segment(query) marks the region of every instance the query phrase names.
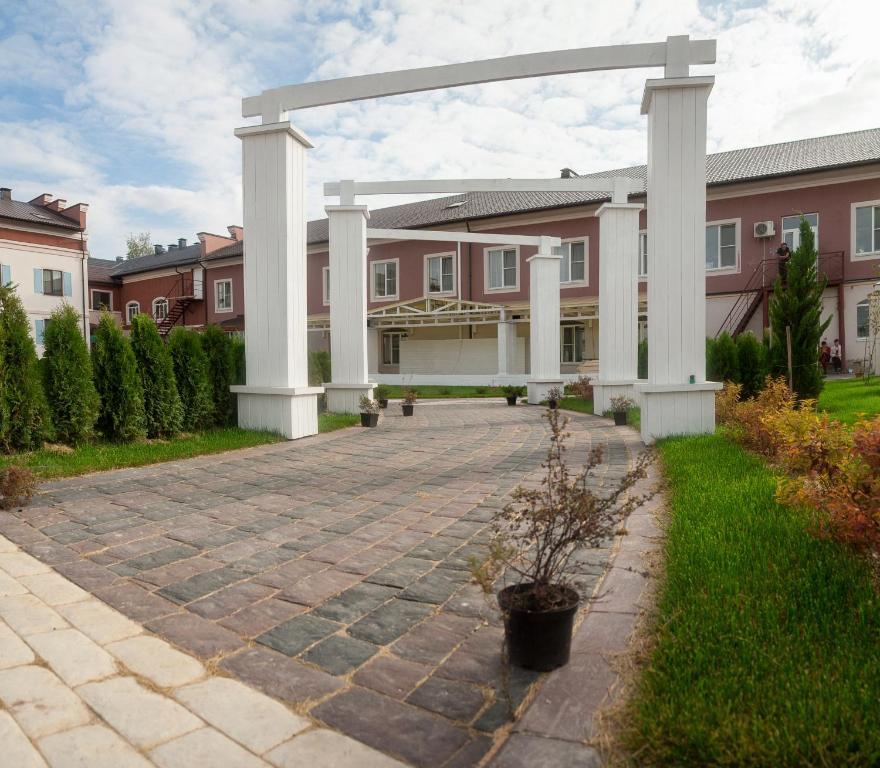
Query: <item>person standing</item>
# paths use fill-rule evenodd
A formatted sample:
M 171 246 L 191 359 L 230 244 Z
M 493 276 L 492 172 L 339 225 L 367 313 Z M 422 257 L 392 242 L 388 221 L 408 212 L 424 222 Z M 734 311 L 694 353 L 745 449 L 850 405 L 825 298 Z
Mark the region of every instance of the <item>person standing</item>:
M 831 360 L 834 373 L 842 373 L 842 348 L 839 339 L 835 339 L 831 352 Z
M 776 253 L 778 260 L 778 274 L 783 284 L 787 282 L 787 276 L 788 264 L 791 257 L 791 252 L 789 246 L 783 241 Z
M 828 371 L 828 366 L 831 359 L 831 349 L 827 343 L 827 340 L 823 339 L 820 345 L 819 362 L 822 368 L 823 375 L 827 375 Z

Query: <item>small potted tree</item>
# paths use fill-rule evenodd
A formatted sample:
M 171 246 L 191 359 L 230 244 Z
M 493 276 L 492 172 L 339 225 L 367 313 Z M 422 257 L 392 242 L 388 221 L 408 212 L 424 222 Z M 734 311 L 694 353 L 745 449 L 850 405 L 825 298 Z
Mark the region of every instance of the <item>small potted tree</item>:
M 623 426 L 627 425 L 627 420 L 628 412 L 634 405 L 634 401 L 626 396 L 621 395 L 610 397 L 611 408 L 616 426 Z
M 548 391 L 547 395 L 548 407 L 552 410 L 557 409 L 559 401 L 563 398 L 563 391 L 558 387 L 551 387 Z
M 417 400 L 417 391 L 414 389 L 409 389 L 404 393 L 402 405 L 403 416 L 412 416 L 414 411 L 414 406 Z
M 516 406 L 518 399 L 524 395 L 524 387 L 512 385 L 507 385 L 502 388 L 508 406 Z
M 388 385 L 380 384 L 375 387 L 375 396 L 380 408 L 385 409 L 387 408 L 390 392 L 390 388 Z
M 602 461 L 602 447 L 593 448 L 583 469 L 574 475 L 568 467 L 564 457 L 567 419 L 557 410 L 546 411 L 551 437 L 547 458 L 542 465 L 546 474 L 539 487 L 518 487 L 511 496 L 512 501 L 494 516 L 488 556 L 481 561 L 473 557 L 470 564 L 472 577 L 488 593 L 496 586 L 500 572 L 506 570 L 505 580 L 514 582 L 498 591 L 498 604 L 503 616 L 508 659 L 514 666 L 546 672 L 566 664 L 569 658 L 573 624 L 581 598 L 572 581 L 571 558 L 578 549 L 587 546 L 598 546 L 616 530 L 620 520 L 646 498 L 625 494 L 638 479 L 644 477 L 649 454 L 643 454 L 632 469 L 612 487 L 603 486 L 601 495 L 594 492 L 591 483 L 592 474 Z
M 365 395 L 361 395 L 359 403 L 361 420 L 361 427 L 376 427 L 378 423 L 379 411 L 379 403 L 375 400 L 371 399 Z

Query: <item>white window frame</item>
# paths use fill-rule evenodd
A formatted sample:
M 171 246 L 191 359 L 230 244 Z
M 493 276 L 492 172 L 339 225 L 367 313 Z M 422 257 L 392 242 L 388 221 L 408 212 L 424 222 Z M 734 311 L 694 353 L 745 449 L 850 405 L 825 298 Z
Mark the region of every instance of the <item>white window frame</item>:
M 867 341 L 870 337 L 871 330 L 870 325 L 870 299 L 867 298 L 855 304 L 855 323 L 856 337 L 857 341 Z M 859 311 L 860 307 L 864 307 L 867 313 L 867 321 L 868 333 L 864 336 L 859 336 Z
M 165 297 L 157 297 L 152 300 L 152 317 L 157 323 L 167 318 L 170 308 L 169 300 Z M 157 306 L 164 305 L 165 309 L 164 314 L 160 317 L 157 311 Z
M 322 304 L 326 307 L 330 306 L 330 295 L 329 274 L 330 270 L 329 266 L 322 267 Z
M 567 365 L 577 365 L 584 362 L 584 348 L 586 337 L 585 328 L 583 323 L 573 323 L 569 322 L 561 324 L 560 333 L 560 363 Z M 566 346 L 571 346 L 573 359 L 569 361 L 564 360 L 564 351 Z M 565 339 L 567 330 L 573 334 L 573 339 L 571 344 L 567 345 Z M 579 347 L 577 341 L 578 329 L 581 333 L 581 343 Z
M 869 252 L 857 253 L 856 213 L 858 208 L 868 207 L 872 208 L 880 206 L 880 200 L 855 202 L 851 204 L 851 242 L 850 257 L 852 261 L 859 261 L 880 258 L 880 236 L 873 242 L 874 250 Z M 873 231 L 876 233 L 878 226 L 876 219 L 873 223 Z
M 568 280 L 562 280 L 560 274 L 560 284 L 564 287 L 568 287 L 589 286 L 589 280 L 590 257 L 589 250 L 589 236 L 577 236 L 579 237 L 566 238 L 562 239 L 561 243 L 563 251 L 563 264 L 565 259 L 564 249 L 566 245 L 581 242 L 584 244 L 584 278 L 579 280 L 571 280 L 570 251 L 569 254 L 569 262 Z
M 378 260 L 370 262 L 369 276 L 370 278 L 370 296 L 372 302 L 387 302 L 399 300 L 401 274 L 400 273 L 399 257 L 392 259 L 388 259 Z M 375 279 L 375 275 L 377 266 L 392 263 L 395 265 L 395 291 L 393 295 L 389 294 L 380 296 L 376 294 L 375 290 L 376 286 Z M 387 291 L 387 275 L 385 281 Z
M 484 293 L 488 294 L 497 293 L 514 293 L 519 291 L 521 282 L 520 251 L 519 246 L 505 245 L 486 247 L 483 254 L 484 280 Z M 514 285 L 491 288 L 489 280 L 491 252 L 515 251 L 515 256 L 516 276 Z M 503 264 L 502 266 L 502 278 L 503 276 Z
M 741 258 L 741 218 L 728 219 L 711 221 L 706 221 L 706 229 L 712 226 L 719 227 L 725 225 L 735 225 L 735 252 L 736 262 L 734 266 L 720 266 L 720 231 L 719 234 L 719 266 L 711 268 L 706 266 L 706 273 L 711 276 L 729 274 L 735 274 L 740 272 Z M 704 251 L 705 249 L 705 231 L 704 233 Z M 705 262 L 705 252 L 703 261 Z
M 647 229 L 639 230 L 638 247 L 638 263 L 637 267 L 638 279 L 646 282 L 648 274 L 648 234 Z M 642 245 L 643 240 L 645 246 L 643 251 Z M 644 261 L 644 271 L 641 269 Z
M 213 281 L 214 291 L 214 310 L 216 314 L 232 313 L 234 311 L 233 286 L 233 281 L 230 277 Z M 221 308 L 219 301 L 219 286 L 222 284 L 228 284 L 229 308 Z
M 793 233 L 792 243 L 789 247 L 792 252 L 796 250 L 799 246 L 800 220 L 801 215 L 806 216 L 816 216 L 816 226 L 811 226 L 814 236 L 814 246 L 817 254 L 819 250 L 819 216 L 818 212 L 810 212 L 803 214 L 793 214 L 781 217 L 780 221 L 781 241 L 785 243 L 785 238 L 788 233 Z M 784 221 L 789 218 L 798 218 L 798 226 L 795 228 L 784 228 Z
M 457 276 L 456 251 L 443 252 L 424 255 L 424 264 L 423 268 L 424 282 L 424 291 L 425 295 L 436 296 L 452 296 L 456 294 Z M 430 291 L 430 275 L 429 273 L 430 261 L 438 258 L 451 258 L 452 264 L 452 285 L 451 289 L 446 291 L 442 290 L 442 265 L 441 268 L 441 291 Z
M 390 366 L 400 366 L 400 340 L 407 335 L 405 331 L 392 331 L 382 331 L 380 335 L 382 364 Z M 391 343 L 391 352 L 392 362 L 386 362 L 385 357 L 385 343 L 386 337 L 396 337 L 398 341 L 398 361 L 393 363 L 393 340 Z
M 111 290 L 97 289 L 92 288 L 90 291 L 90 308 L 96 311 L 100 309 L 100 307 L 95 307 L 95 301 L 94 297 L 95 293 L 104 293 L 110 296 L 110 302 L 107 310 L 113 312 L 113 294 Z
M 125 317 L 127 325 L 131 325 L 131 322 L 134 316 L 140 315 L 140 303 L 137 301 L 130 301 L 126 303 L 126 312 Z M 133 315 L 132 315 L 131 311 L 133 308 L 135 311 Z

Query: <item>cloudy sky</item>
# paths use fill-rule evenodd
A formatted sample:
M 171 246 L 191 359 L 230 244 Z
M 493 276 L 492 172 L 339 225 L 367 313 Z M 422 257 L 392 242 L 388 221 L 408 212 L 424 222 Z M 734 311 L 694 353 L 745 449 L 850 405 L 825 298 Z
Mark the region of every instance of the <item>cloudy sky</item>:
M 709 152 L 880 126 L 880 4 L 875 0 L 720 0 L 712 3 L 687 0 L 478 0 L 85 0 L 1 0 L 0 15 L 0 185 L 13 187 L 14 198 L 27 200 L 42 192 L 90 204 L 89 226 L 92 255 L 109 259 L 122 252 L 128 232 L 151 231 L 154 242 L 168 242 L 241 222 L 240 145 L 232 129 L 252 121 L 240 118 L 240 98 L 281 84 L 563 48 L 662 40 L 671 33 L 718 38 L 718 64 L 703 70 L 717 74 L 709 111 Z M 343 178 L 554 177 L 563 166 L 587 173 L 645 162 L 645 122 L 638 109 L 645 78 L 660 71 L 583 74 L 474 87 L 310 110 L 290 117 L 316 141 L 309 159 L 309 215 L 322 216 L 321 182 Z

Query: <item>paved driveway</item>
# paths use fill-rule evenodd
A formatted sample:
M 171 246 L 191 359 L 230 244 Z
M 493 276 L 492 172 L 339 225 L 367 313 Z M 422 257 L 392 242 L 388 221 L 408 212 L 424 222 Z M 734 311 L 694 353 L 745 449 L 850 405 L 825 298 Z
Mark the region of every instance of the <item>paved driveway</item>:
M 549 436 L 541 408 L 490 402 L 419 403 L 414 418 L 403 418 L 393 404 L 375 430 L 352 429 L 299 441 L 139 469 L 104 473 L 45 485 L 29 508 L 0 518 L 0 531 L 65 576 L 176 645 L 324 723 L 381 750 L 418 766 L 476 765 L 518 711 L 540 676 L 505 668 L 501 659 L 501 630 L 485 598 L 468 581 L 468 558 L 483 553 L 488 521 L 517 483 L 536 481 Z M 606 445 L 606 474 L 624 473 L 630 457 L 621 435 L 606 420 L 572 414 L 569 456 L 582 462 L 590 445 Z M 580 558 L 581 583 L 588 591 L 602 573 L 608 552 L 598 548 Z

